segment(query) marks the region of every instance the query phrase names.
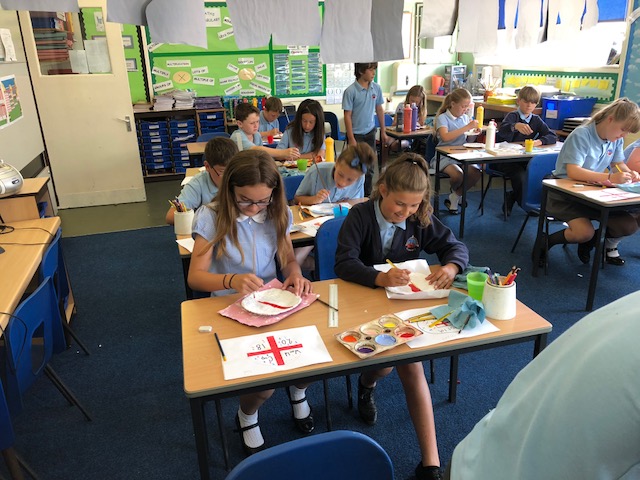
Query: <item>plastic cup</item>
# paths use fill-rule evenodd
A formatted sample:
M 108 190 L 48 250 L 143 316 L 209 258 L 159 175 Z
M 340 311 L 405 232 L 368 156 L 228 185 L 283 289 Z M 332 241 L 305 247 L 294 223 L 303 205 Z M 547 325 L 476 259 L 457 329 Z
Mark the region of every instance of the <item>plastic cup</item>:
M 485 308 L 486 316 L 491 319 L 498 320 L 510 320 L 514 318 L 516 314 L 516 283 L 514 282 L 508 285 L 495 285 L 487 282 L 484 291 L 482 301 Z M 505 277 L 500 277 L 501 282 L 505 281 Z
M 174 230 L 176 235 L 192 235 L 192 225 L 194 217 L 194 210 L 188 210 L 185 212 L 180 212 L 176 211 L 174 214 Z
M 308 164 L 308 160 L 306 159 L 298 159 L 297 162 L 297 166 L 299 171 L 303 172 L 307 170 Z
M 336 205 L 333 207 L 333 211 L 334 217 L 337 217 L 346 216 L 348 212 L 347 208 L 340 205 Z
M 526 139 L 524 143 L 525 148 L 525 152 L 529 153 L 533 152 L 534 142 L 534 140 L 532 139 Z
M 272 136 L 267 136 L 267 143 L 269 144 L 273 144 L 274 140 L 274 137 Z
M 482 301 L 484 289 L 488 278 L 488 274 L 481 272 L 470 272 L 467 276 L 467 283 L 469 296 L 476 300 Z

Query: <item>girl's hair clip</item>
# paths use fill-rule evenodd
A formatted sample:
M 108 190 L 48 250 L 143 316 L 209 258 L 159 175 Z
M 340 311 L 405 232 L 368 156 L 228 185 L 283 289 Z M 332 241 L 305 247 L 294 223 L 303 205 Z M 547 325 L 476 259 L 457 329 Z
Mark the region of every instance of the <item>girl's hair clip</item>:
M 366 174 L 367 170 L 367 166 L 366 165 L 361 163 L 359 157 L 356 155 L 353 159 L 350 164 L 352 168 L 359 168 L 363 171 L 362 172 Z

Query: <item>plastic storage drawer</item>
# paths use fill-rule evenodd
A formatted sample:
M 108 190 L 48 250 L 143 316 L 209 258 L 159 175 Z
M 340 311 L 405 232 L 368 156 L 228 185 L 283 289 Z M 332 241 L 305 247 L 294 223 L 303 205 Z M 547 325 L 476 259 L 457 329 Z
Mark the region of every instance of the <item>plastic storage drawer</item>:
M 565 95 L 554 95 L 556 96 L 542 98 L 542 106 L 543 110 L 542 115 L 543 119 L 550 129 L 559 130 L 563 128 L 563 123 L 566 118 L 577 117 L 589 117 L 597 100 L 596 98 L 590 97 L 580 97 Z

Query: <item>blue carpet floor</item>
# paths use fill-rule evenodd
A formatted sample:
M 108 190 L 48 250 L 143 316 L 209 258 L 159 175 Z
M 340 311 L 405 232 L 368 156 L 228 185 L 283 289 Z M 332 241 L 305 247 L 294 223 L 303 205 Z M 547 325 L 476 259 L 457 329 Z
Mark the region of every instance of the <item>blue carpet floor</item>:
M 63 239 L 63 247 L 78 307 L 73 327 L 93 352 L 85 357 L 75 347 L 55 357 L 53 366 L 94 416 L 90 424 L 60 396 L 49 381 L 42 379 L 27 393 L 25 411 L 14 419 L 18 450 L 44 480 L 91 479 L 188 479 L 199 478 L 188 402 L 182 390 L 180 326 L 180 304 L 184 299 L 181 267 L 171 227 L 160 227 L 133 231 Z M 491 267 L 494 272 L 507 272 L 514 263 L 523 269 L 517 280 L 517 297 L 552 323 L 551 341 L 584 315 L 589 268 L 578 261 L 575 246 L 555 247 L 550 253 L 549 275 L 532 278 L 530 256 L 536 222 L 531 220 L 515 254 L 508 253 L 525 214 L 517 207 L 506 223 L 500 214 L 501 192 L 497 190 L 489 193 L 484 216 L 477 215 L 478 193 L 471 194 L 464 241 L 470 248 L 472 265 Z M 443 465 L 448 461 L 455 446 L 495 404 L 513 377 L 531 358 L 533 345 L 528 343 L 461 356 L 457 404 L 447 403 L 448 359 L 436 361 L 437 380 L 432 387 L 440 453 Z M 390 454 L 398 479 L 411 479 L 420 454 L 396 373 L 381 381 L 376 392 L 380 417 L 375 427 L 365 426 L 357 416 L 357 410 L 348 411 L 343 378 L 330 381 L 334 428 L 360 431 L 376 439 Z M 623 267 L 607 266 L 600 274 L 595 303 L 596 308 L 637 289 L 640 246 L 629 239 L 619 246 L 628 264 Z M 270 445 L 300 437 L 290 419 L 290 409 L 284 392 L 280 389 L 261 411 L 261 426 Z M 239 438 L 232 431 L 236 399 L 223 400 L 223 405 L 233 465 L 243 459 Z M 211 403 L 209 430 L 212 442 L 211 474 L 219 479 L 225 476 Z M 308 396 L 315 409 L 317 432 L 326 431 L 321 383 L 311 385 Z M 442 218 L 457 234 L 459 218 L 443 212 Z

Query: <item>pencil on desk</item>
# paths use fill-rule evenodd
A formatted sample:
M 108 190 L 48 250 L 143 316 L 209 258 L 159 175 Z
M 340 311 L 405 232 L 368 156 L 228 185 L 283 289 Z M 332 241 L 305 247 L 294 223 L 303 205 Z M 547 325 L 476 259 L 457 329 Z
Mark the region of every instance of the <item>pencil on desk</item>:
M 338 310 L 338 308 L 333 306 L 327 302 L 318 297 L 317 300 L 318 301 L 321 303 L 334 310 L 337 312 Z
M 463 329 L 466 327 L 470 319 L 471 315 L 472 314 L 468 314 L 463 324 L 458 333 L 459 334 L 461 334 Z
M 219 338 L 217 332 L 214 332 L 214 335 L 223 360 L 224 361 L 226 362 L 226 356 L 225 354 Z

